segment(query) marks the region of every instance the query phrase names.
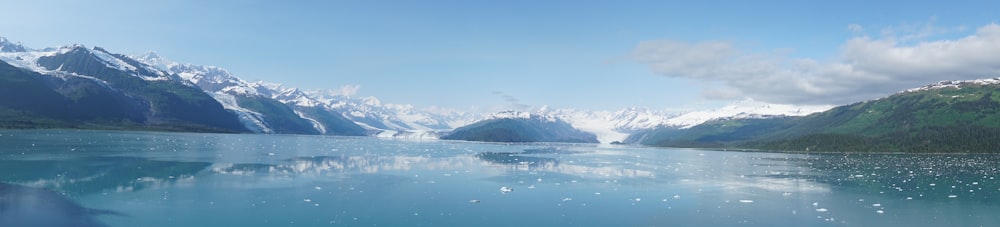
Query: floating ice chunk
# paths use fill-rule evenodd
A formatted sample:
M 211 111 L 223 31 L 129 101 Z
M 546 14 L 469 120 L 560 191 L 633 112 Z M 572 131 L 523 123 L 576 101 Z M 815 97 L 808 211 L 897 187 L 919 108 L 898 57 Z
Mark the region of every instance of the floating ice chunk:
M 817 208 L 816 211 L 819 212 L 826 212 L 829 210 L 825 208 Z
M 567 197 L 565 198 L 563 198 L 562 201 L 566 202 L 567 201 L 571 201 L 574 199 Z
M 871 205 L 874 207 L 881 207 L 881 204 L 877 203 Z
M 746 199 L 742 199 L 738 201 L 741 203 L 754 203 L 754 201 L 752 200 Z
M 815 202 L 811 204 L 815 207 L 819 205 L 819 203 L 817 202 Z
M 303 199 L 303 202 L 310 203 L 308 202 L 312 202 L 312 200 L 307 198 L 308 199 Z
M 513 188 L 508 187 L 504 186 L 499 189 L 501 193 L 508 193 L 513 191 Z
M 957 195 L 948 195 L 948 198 L 957 198 Z
M 315 186 L 314 189 L 317 190 L 322 190 L 322 187 L 318 186 Z
M 884 212 L 884 210 L 876 210 L 876 213 L 881 214 L 885 213 Z
M 674 195 L 673 197 L 674 199 L 678 199 L 681 197 L 678 195 Z

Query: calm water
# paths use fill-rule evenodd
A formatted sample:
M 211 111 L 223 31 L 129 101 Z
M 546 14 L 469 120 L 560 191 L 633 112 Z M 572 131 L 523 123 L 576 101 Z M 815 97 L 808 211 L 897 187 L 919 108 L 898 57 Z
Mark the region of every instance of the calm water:
M 1000 226 L 1000 155 L 798 154 L 760 153 L 569 144 L 499 144 L 441 141 L 411 141 L 345 137 L 35 130 L 31 131 L 0 131 L 0 225 L 38 224 L 30 219 L 44 216 L 48 223 L 74 223 L 78 226 L 730 226 Z

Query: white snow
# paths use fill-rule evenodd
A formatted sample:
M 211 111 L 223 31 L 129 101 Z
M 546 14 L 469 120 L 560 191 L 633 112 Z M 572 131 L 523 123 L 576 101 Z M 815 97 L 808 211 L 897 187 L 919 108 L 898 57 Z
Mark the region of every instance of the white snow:
M 960 85 L 965 84 L 987 85 L 1000 84 L 1000 78 L 990 78 L 986 79 L 967 80 L 945 81 L 941 81 L 937 83 L 923 86 L 922 87 L 907 89 L 901 93 L 924 91 L 936 89 L 951 88 L 960 88 Z
M 671 118 L 664 123 L 665 126 L 684 128 L 690 128 L 711 120 L 722 119 L 727 119 L 765 118 L 776 116 L 803 116 L 822 111 L 829 110 L 835 106 L 830 105 L 802 106 L 779 104 L 771 104 L 747 99 L 718 109 L 710 110 L 704 110 L 687 112 Z
M 321 124 L 318 120 L 311 118 L 303 113 L 299 111 L 294 111 L 299 117 L 309 121 L 318 132 L 319 130 L 320 134 L 324 134 L 327 132 L 326 129 L 323 124 Z
M 225 109 L 233 111 L 238 115 L 239 119 L 244 125 L 246 127 L 252 131 L 260 133 L 273 133 L 273 130 L 269 128 L 263 120 L 262 114 L 251 110 L 240 107 L 237 103 L 236 99 L 233 95 L 220 92 L 210 93 L 211 96 L 222 104 Z

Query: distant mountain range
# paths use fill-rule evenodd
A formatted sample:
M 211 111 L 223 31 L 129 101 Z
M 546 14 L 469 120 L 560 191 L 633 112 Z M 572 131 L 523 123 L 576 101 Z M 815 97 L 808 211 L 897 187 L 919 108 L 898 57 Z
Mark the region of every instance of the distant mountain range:
M 219 67 L 173 62 L 152 52 L 137 56 L 127 56 L 106 51 L 102 48 L 87 48 L 81 44 L 56 48 L 32 49 L 0 37 L 0 61 L 2 65 L 4 96 L 0 98 L 0 128 L 81 128 L 305 134 L 423 138 L 436 138 L 457 128 L 483 120 L 495 120 L 497 116 L 453 111 L 425 111 L 409 105 L 386 104 L 374 97 L 349 97 L 325 91 L 304 91 L 274 83 L 246 81 Z M 744 103 L 714 111 L 700 111 L 685 113 L 674 113 L 631 107 L 616 112 L 541 108 L 533 112 L 548 117 L 554 117 L 578 129 L 595 134 L 600 142 L 622 141 L 630 134 L 663 125 L 689 127 L 714 118 L 767 113 L 767 104 Z M 781 114 L 798 114 L 787 111 Z
M 253 133 L 307 134 L 445 139 L 509 142 L 619 142 L 659 146 L 735 148 L 814 151 L 992 152 L 1000 140 L 1000 106 L 1000 79 L 942 82 L 904 91 L 888 97 L 839 107 L 778 105 L 747 100 L 714 110 L 675 112 L 630 108 L 614 111 L 597 111 L 543 107 L 529 111 L 505 111 L 493 114 L 468 113 L 457 111 L 431 111 L 400 104 L 387 104 L 374 97 L 352 97 L 328 91 L 306 91 L 266 82 L 248 82 L 219 67 L 172 62 L 152 52 L 137 56 L 128 56 L 107 51 L 103 48 L 72 45 L 55 48 L 33 49 L 0 37 L 0 128 L 63 128 Z

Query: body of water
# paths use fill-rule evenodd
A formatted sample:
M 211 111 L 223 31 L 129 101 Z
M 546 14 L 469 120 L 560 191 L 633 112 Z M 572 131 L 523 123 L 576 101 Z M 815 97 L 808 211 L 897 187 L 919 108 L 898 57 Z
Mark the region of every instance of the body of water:
M 1000 226 L 1000 156 L 987 154 L 787 154 L 581 144 L 506 144 L 441 141 L 416 141 L 355 137 L 39 130 L 0 130 L 0 226 L 496 226 L 978 226 Z

